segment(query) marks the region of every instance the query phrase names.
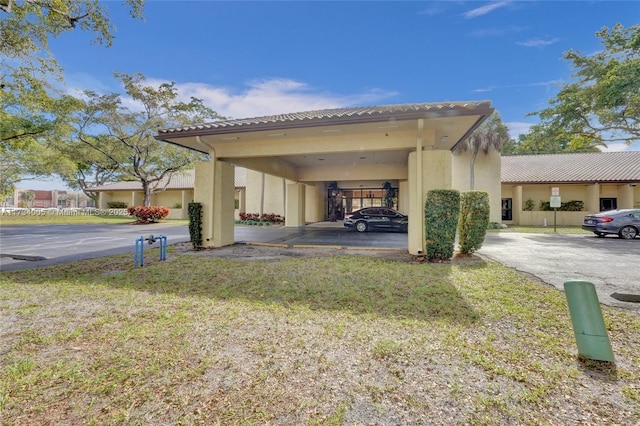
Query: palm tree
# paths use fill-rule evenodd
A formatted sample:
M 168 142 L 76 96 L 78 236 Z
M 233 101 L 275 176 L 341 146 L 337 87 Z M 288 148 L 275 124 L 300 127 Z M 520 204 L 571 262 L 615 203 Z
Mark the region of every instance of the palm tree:
M 22 202 L 23 200 L 24 207 L 31 207 L 31 204 L 35 198 L 35 193 L 31 190 L 27 190 L 22 192 L 21 196 Z
M 470 161 L 470 189 L 474 190 L 474 177 L 475 163 L 478 153 L 481 151 L 487 154 L 493 149 L 499 152 L 502 150 L 503 145 L 509 141 L 508 128 L 502 122 L 498 112 L 495 112 L 485 120 L 467 139 L 455 146 L 454 150 L 454 154 L 460 154 L 467 151 L 471 151 L 472 155 Z

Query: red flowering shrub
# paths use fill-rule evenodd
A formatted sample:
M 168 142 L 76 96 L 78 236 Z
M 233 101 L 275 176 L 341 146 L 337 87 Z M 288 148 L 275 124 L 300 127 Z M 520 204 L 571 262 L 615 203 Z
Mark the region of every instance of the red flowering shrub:
M 241 221 L 252 222 L 267 222 L 275 224 L 283 223 L 285 222 L 285 218 L 279 215 L 272 213 L 263 213 L 261 217 L 259 213 L 245 213 L 243 212 L 239 214 Z
M 166 207 L 162 206 L 133 206 L 128 208 L 128 213 L 136 218 L 139 223 L 154 223 L 159 221 L 167 217 L 170 213 L 170 209 Z

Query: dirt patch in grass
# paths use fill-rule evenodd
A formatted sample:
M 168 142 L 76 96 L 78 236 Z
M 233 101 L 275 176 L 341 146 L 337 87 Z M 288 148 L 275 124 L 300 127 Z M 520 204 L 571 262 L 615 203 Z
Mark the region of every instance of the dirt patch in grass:
M 302 248 L 255 244 L 236 244 L 220 248 L 194 250 L 190 243 L 179 243 L 173 246 L 176 253 L 205 257 L 251 261 L 278 260 L 297 257 L 322 257 L 345 256 L 360 256 L 397 262 L 412 263 L 431 263 L 423 256 L 417 256 L 410 254 L 407 250 L 383 249 L 339 248 L 325 247 L 306 247 Z M 487 261 L 477 254 L 466 255 L 457 252 L 450 261 L 436 262 L 432 264 L 453 265 L 471 265 L 485 263 Z

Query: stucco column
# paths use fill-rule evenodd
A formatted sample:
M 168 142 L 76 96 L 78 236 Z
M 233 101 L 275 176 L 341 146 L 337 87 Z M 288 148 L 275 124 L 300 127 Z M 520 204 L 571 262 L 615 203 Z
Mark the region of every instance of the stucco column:
M 131 203 L 130 207 L 133 206 L 138 206 L 143 205 L 144 201 L 144 194 L 141 192 L 136 191 L 132 191 L 131 198 Z
M 180 218 L 183 219 L 188 219 L 188 205 L 192 200 L 193 199 L 192 192 L 191 190 L 182 190 L 181 193 L 181 205 L 182 207 L 180 213 Z
M 618 191 L 619 195 L 618 206 L 617 204 L 618 209 L 630 209 L 634 207 L 634 188 L 629 185 L 625 183 L 626 184 L 622 184 Z
M 400 181 L 398 191 L 398 210 L 401 212 L 406 214 L 409 210 L 409 201 L 410 197 L 409 186 L 408 181 Z
M 409 224 L 408 229 L 408 250 L 411 254 L 420 255 L 425 254 L 424 206 L 426 199 L 426 193 L 428 189 L 451 187 L 451 153 L 447 151 L 437 151 L 433 150 L 423 151 L 423 146 L 433 147 L 435 140 L 435 132 L 431 129 L 423 129 L 421 120 L 419 120 L 416 142 L 416 151 L 410 153 L 408 161 Z M 439 167 L 438 164 L 445 156 L 448 160 L 445 167 Z
M 111 199 L 111 195 L 107 192 L 101 191 L 99 194 L 98 199 L 98 203 L 97 207 L 100 209 L 108 209 L 108 204 L 107 204 L 110 200 Z
M 517 225 L 521 225 L 520 220 L 523 209 L 523 189 L 522 185 L 518 185 L 513 188 L 512 211 L 512 224 Z
M 305 223 L 312 223 L 326 220 L 326 215 L 325 211 L 327 203 L 326 195 L 327 191 L 326 184 L 323 182 L 317 182 L 313 184 L 305 184 Z
M 245 213 L 247 212 L 246 208 L 246 188 L 241 188 L 238 195 L 239 199 L 239 213 Z
M 294 227 L 303 226 L 306 224 L 305 219 L 305 184 L 294 183 L 294 184 L 286 184 L 286 202 L 285 225 L 287 227 Z
M 234 210 L 235 204 L 234 190 L 234 165 L 215 160 L 210 162 L 195 163 L 195 176 L 194 201 L 202 203 L 202 230 L 204 247 L 219 247 L 234 244 Z
M 585 208 L 587 212 L 598 212 L 600 209 L 600 187 L 598 183 L 594 183 L 594 184 L 587 187 L 586 193 Z

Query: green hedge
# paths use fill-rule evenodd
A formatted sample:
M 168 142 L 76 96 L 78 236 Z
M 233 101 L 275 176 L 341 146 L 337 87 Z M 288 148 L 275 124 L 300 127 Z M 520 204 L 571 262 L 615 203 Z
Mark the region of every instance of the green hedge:
M 109 201 L 111 202 L 107 202 L 107 207 L 113 209 L 121 209 L 126 208 L 128 207 L 127 203 L 119 201 Z
M 425 205 L 425 223 L 426 255 L 429 260 L 447 260 L 453 257 L 456 231 L 460 208 L 460 192 L 456 190 L 443 189 L 441 190 L 432 190 L 427 193 L 427 199 Z
M 202 233 L 202 204 L 197 202 L 192 202 L 188 204 L 188 208 L 189 226 L 190 240 L 194 249 L 198 249 L 202 247 L 203 240 Z
M 570 201 L 561 203 L 561 205 L 558 209 L 558 211 L 582 211 L 584 208 L 584 202 L 580 200 L 572 200 Z M 550 201 L 540 201 L 540 211 L 551 211 L 555 210 L 550 206 Z
M 461 193 L 461 200 L 460 215 L 458 225 L 460 252 L 465 254 L 469 254 L 481 248 L 484 241 L 489 223 L 489 214 L 490 210 L 489 201 L 489 194 L 485 191 L 472 191 Z

